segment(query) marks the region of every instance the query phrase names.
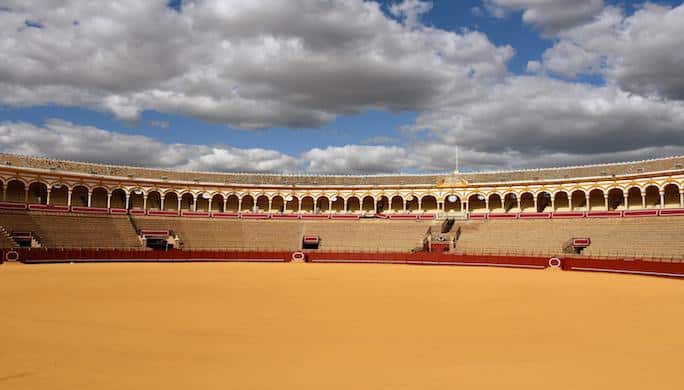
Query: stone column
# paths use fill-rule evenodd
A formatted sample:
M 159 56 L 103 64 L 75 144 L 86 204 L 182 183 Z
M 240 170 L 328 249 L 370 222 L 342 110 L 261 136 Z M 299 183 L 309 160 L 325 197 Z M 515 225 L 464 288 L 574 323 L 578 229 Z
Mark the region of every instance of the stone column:
M 241 212 L 242 198 L 240 198 L 242 197 L 238 198 L 238 212 Z
M 646 193 L 645 191 L 641 191 L 642 203 L 642 209 L 645 209 L 646 207 Z
M 166 194 L 160 196 L 160 210 L 164 211 L 165 207 L 165 198 Z
M 272 213 L 272 198 L 269 198 L 268 203 L 268 213 Z
M 623 195 L 624 199 L 624 203 L 623 205 L 625 210 L 628 210 L 629 208 L 629 197 L 628 193 L 624 193 Z
M 407 201 L 406 199 L 402 197 L 403 203 L 403 212 L 406 213 L 407 209 Z
M 130 209 L 130 193 L 127 192 L 125 198 L 125 209 Z
M 148 195 L 147 194 L 143 194 L 143 210 L 147 210 L 147 199 Z
M 466 199 L 466 201 L 462 203 L 463 205 L 464 210 L 462 211 L 467 212 L 471 211 L 469 209 L 469 203 Z
M 47 190 L 46 205 L 50 205 L 51 197 L 51 187 L 48 187 Z
M 610 211 L 609 208 L 609 197 L 608 193 L 604 193 L 604 206 L 606 210 L 606 211 Z
M 111 201 L 112 193 L 110 192 L 108 192 L 107 197 L 107 208 L 110 209 L 111 207 Z
M 587 212 L 591 210 L 590 199 L 590 194 L 588 193 L 586 195 L 585 193 L 586 206 L 585 208 Z
M 182 196 L 177 196 L 177 212 L 180 213 L 182 204 Z
M 92 207 L 92 190 L 89 190 L 88 193 L 88 197 L 87 206 L 88 208 Z
M 665 195 L 664 191 L 659 191 L 659 203 L 660 201 L 659 207 L 660 209 L 665 208 L 665 202 L 664 195 Z
M 67 194 L 67 206 L 70 207 L 71 207 L 72 201 L 72 190 L 70 189 L 68 189 Z
M 224 197 L 223 206 L 223 212 L 227 212 L 227 205 L 228 197 L 226 196 Z
M 25 190 L 25 202 L 23 203 L 28 203 L 29 201 L 29 187 L 26 187 Z
M 680 208 L 684 208 L 684 189 L 683 189 L 679 191 L 680 203 Z
M 489 197 L 486 197 L 485 200 L 485 213 L 489 213 L 490 212 L 489 203 Z

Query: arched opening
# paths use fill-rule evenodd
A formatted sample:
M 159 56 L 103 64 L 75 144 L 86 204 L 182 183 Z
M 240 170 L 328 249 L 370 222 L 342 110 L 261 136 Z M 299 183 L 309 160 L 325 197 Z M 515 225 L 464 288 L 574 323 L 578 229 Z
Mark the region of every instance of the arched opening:
M 537 206 L 536 211 L 539 212 L 545 212 L 550 211 L 551 207 L 551 195 L 549 192 L 543 191 L 537 194 Z
M 670 183 L 664 187 L 664 203 L 665 201 L 664 208 L 680 208 L 680 197 L 679 188 L 676 184 Z
M 572 211 L 583 211 L 587 210 L 586 195 L 584 191 L 580 190 L 574 190 L 571 195 L 571 207 Z
M 354 196 L 347 198 L 347 211 L 350 212 L 356 212 L 360 211 L 361 207 L 359 198 Z
M 628 209 L 634 210 L 637 209 L 642 209 L 643 207 L 642 201 L 641 190 L 639 187 L 631 187 L 628 191 Z
M 68 202 L 68 186 L 60 184 L 55 184 L 51 187 L 50 198 L 50 204 L 56 206 L 67 206 Z
M 226 206 L 226 211 L 224 212 L 235 213 L 239 212 L 239 199 L 237 195 L 233 194 L 232 194 L 227 197 Z
M 130 196 L 130 209 L 143 209 L 144 207 L 144 191 L 141 189 L 135 189 L 131 191 Z
M 622 190 L 618 188 L 614 188 L 608 191 L 608 211 L 616 210 L 620 210 L 624 209 L 624 194 Z
M 212 197 L 210 193 L 204 192 L 197 194 L 195 210 L 199 212 L 208 212 L 209 210 L 209 201 Z
M 189 193 L 186 192 L 181 195 L 181 211 L 192 211 L 193 209 L 194 199 L 193 194 Z
M 518 212 L 520 211 L 518 207 L 517 195 L 513 193 L 507 193 L 504 197 L 504 208 L 505 212 Z
M 472 194 L 468 199 L 469 211 L 473 213 L 481 213 L 487 211 L 486 207 L 485 196 L 481 194 Z
M 211 212 L 223 212 L 224 210 L 224 199 L 223 195 L 219 194 L 214 194 L 211 200 Z
M 29 184 L 28 203 L 39 204 L 47 204 L 47 185 L 43 183 L 37 182 Z
M 599 189 L 595 189 L 590 191 L 589 196 L 589 211 L 606 211 L 605 203 L 605 199 L 603 190 Z
M 161 210 L 161 194 L 157 191 L 152 191 L 148 193 L 147 200 L 147 210 Z
M 280 213 L 284 212 L 284 201 L 282 196 L 278 195 L 277 195 L 272 198 L 271 203 L 271 208 L 272 212 Z
M 24 203 L 26 200 L 26 187 L 24 183 L 20 181 L 16 180 L 12 180 L 8 182 L 6 192 L 6 196 L 5 200 L 9 202 L 19 202 Z
M 302 198 L 302 204 L 301 208 L 302 208 L 301 212 L 306 213 L 313 213 L 314 211 L 314 204 L 315 206 L 314 200 L 312 196 L 305 196 L 303 197 Z
M 520 204 L 521 212 L 535 212 L 536 210 L 534 203 L 534 197 L 532 193 L 527 192 L 520 195 Z
M 409 212 L 417 212 L 419 208 L 418 202 L 418 198 L 414 195 L 409 195 L 409 196 L 406 200 L 406 210 Z
M 567 193 L 563 191 L 558 191 L 554 196 L 554 204 L 555 210 L 552 211 L 570 211 L 569 200 L 568 194 Z
M 165 194 L 164 201 L 164 209 L 168 211 L 178 211 L 179 207 L 178 202 L 178 195 L 174 192 L 168 192 Z
M 374 212 L 375 208 L 375 201 L 373 197 L 371 196 L 366 196 L 363 198 L 362 205 L 362 210 L 365 212 Z
M 107 204 L 108 190 L 101 187 L 93 189 L 91 200 L 91 207 L 100 208 L 107 208 Z
M 344 212 L 344 199 L 340 196 L 336 195 L 331 198 L 331 208 L 334 212 L 338 213 L 340 212 Z
M 499 194 L 491 194 L 489 197 L 488 201 L 489 205 L 489 211 L 492 212 L 502 212 L 505 210 L 504 209 L 501 197 Z
M 660 207 L 660 198 L 658 186 L 652 185 L 646 188 L 646 208 L 651 209 Z
M 461 212 L 462 210 L 461 202 L 460 198 L 456 195 L 455 194 L 451 194 L 446 197 L 444 201 L 444 206 L 445 212 L 450 213 Z
M 377 206 L 377 212 L 380 213 L 384 213 L 390 210 L 389 198 L 388 197 L 383 195 L 378 199 Z
M 325 213 L 330 211 L 330 203 L 329 199 L 325 196 L 320 196 L 320 197 L 316 199 L 316 211 L 320 213 Z
M 241 204 L 241 208 L 240 208 L 242 212 L 251 212 L 255 211 L 255 205 L 254 198 L 250 195 L 244 195 L 242 198 Z
M 116 189 L 112 191 L 111 204 L 111 208 L 120 209 L 125 209 L 126 207 L 126 192 L 122 189 Z
M 431 195 L 426 195 L 421 198 L 421 210 L 427 213 L 435 213 L 439 211 L 437 201 L 435 197 Z
M 71 196 L 71 205 L 78 207 L 88 207 L 88 189 L 83 186 L 78 186 L 73 188 Z
M 390 208 L 392 212 L 399 213 L 403 212 L 403 205 L 404 205 L 402 196 L 396 195 L 391 198 L 391 201 Z
M 291 213 L 295 213 L 299 212 L 299 201 L 298 197 L 290 195 L 285 198 L 285 211 Z
M 263 213 L 265 213 L 269 212 L 269 200 L 268 196 L 264 195 L 259 195 L 256 200 L 256 204 L 258 212 Z

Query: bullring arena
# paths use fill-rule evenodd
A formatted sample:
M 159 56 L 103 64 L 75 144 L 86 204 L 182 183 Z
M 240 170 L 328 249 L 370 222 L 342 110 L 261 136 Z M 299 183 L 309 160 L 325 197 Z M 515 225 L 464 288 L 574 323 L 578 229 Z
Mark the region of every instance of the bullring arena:
M 579 388 L 682 389 L 679 354 L 683 347 L 684 287 L 684 157 L 565 168 L 435 175 L 320 176 L 189 172 L 93 164 L 0 154 L 0 242 L 4 264 L 0 266 L 0 389 L 91 389 L 198 388 L 270 389 L 366 388 L 382 389 L 507 388 L 575 389 Z

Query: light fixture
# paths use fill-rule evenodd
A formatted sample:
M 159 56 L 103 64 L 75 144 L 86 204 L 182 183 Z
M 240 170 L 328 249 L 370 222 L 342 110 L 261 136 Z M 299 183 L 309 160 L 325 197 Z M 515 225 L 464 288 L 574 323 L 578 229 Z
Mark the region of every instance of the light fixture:
M 61 189 L 62 187 L 62 185 L 60 184 L 56 184 L 52 187 L 55 189 Z
M 143 193 L 143 191 L 141 190 L 134 190 L 133 193 L 137 195 L 142 195 Z
M 207 193 L 203 193 L 202 196 L 202 198 L 207 200 L 211 198 L 211 196 Z
M 285 201 L 290 202 L 288 201 L 292 201 L 294 199 L 292 195 L 288 195 L 285 197 Z
M 334 195 L 336 196 L 334 196 L 331 198 L 331 202 L 334 202 L 338 200 L 338 196 Z
M 453 195 L 453 194 L 448 196 L 447 200 L 452 203 L 456 202 L 458 199 L 457 195 Z
M 485 200 L 485 196 L 480 194 L 478 194 L 477 197 L 478 200 L 483 201 Z

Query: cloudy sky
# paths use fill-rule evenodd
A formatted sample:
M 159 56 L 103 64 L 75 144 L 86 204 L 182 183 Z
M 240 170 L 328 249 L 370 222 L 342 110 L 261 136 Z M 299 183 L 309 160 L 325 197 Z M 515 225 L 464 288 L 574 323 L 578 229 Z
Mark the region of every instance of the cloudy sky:
M 0 151 L 86 161 L 198 170 L 329 173 L 449 172 L 454 169 L 479 170 L 556 166 L 641 159 L 684 154 L 684 8 L 681 1 L 640 2 L 597 0 L 397 0 L 380 2 L 356 0 L 120 0 L 112 3 L 77 0 L 4 0 L 0 2 Z

